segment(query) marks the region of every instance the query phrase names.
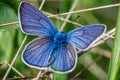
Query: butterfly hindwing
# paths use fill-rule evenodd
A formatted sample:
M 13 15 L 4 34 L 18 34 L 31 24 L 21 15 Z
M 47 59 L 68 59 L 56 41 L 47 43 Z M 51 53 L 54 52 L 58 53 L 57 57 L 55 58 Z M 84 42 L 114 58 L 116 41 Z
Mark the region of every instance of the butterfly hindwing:
M 51 62 L 51 67 L 53 71 L 55 71 L 59 73 L 66 73 L 70 72 L 75 68 L 77 60 L 77 54 L 73 46 L 69 43 L 65 43 L 61 45 L 54 53 L 54 54 L 58 54 L 60 55 L 56 56 L 56 58 L 53 62 L 52 64 Z
M 51 37 L 40 37 L 36 39 L 29 43 L 24 50 L 22 56 L 22 58 L 25 64 L 29 65 L 27 66 L 35 67 L 41 69 L 48 68 L 49 66 L 49 62 L 47 61 L 49 61 L 52 49 L 52 47 L 50 47 L 53 43 L 52 44 Z
M 18 12 L 19 16 L 19 19 L 21 26 L 20 26 L 23 32 L 30 35 L 45 36 L 52 36 L 56 33 L 58 32 L 56 28 L 52 22 L 40 11 L 36 8 L 29 4 L 25 2 L 21 2 L 19 9 L 19 14 Z
M 106 28 L 106 26 L 102 24 L 95 24 L 93 25 L 89 25 L 84 27 L 78 28 L 69 32 L 68 34 L 67 32 L 67 36 L 66 41 L 70 43 L 76 47 L 82 50 L 83 51 L 88 50 L 93 43 L 105 32 Z

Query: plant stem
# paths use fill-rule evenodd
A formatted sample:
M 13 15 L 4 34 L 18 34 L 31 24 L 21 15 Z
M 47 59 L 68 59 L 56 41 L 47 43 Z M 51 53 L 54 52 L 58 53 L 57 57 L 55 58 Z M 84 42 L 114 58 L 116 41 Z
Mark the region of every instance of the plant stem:
M 116 76 L 118 68 L 119 52 L 120 52 L 120 6 L 119 8 L 118 17 L 117 18 L 116 29 L 114 42 L 114 46 L 112 52 L 112 54 L 109 67 L 108 75 L 107 80 L 113 80 L 117 80 L 115 79 L 116 77 Z

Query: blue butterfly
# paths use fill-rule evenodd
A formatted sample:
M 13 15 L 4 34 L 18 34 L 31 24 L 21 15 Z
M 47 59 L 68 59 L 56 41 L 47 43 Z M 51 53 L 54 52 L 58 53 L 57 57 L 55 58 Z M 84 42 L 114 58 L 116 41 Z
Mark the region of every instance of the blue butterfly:
M 40 11 L 31 5 L 25 2 L 21 2 L 19 9 L 19 15 L 20 27 L 23 33 L 30 35 L 33 35 L 40 36 L 29 43 L 25 48 L 22 55 L 22 59 L 25 64 L 31 67 L 36 68 L 41 70 L 45 70 L 48 69 L 54 72 L 61 73 L 68 73 L 72 71 L 73 71 L 76 66 L 77 60 L 77 55 L 76 48 L 80 49 L 81 51 L 85 51 L 89 49 L 91 46 L 91 45 L 95 43 L 101 35 L 105 33 L 106 29 L 106 26 L 102 24 L 98 24 L 90 25 L 80 28 L 75 29 L 65 34 L 64 31 L 58 31 L 54 24 Z

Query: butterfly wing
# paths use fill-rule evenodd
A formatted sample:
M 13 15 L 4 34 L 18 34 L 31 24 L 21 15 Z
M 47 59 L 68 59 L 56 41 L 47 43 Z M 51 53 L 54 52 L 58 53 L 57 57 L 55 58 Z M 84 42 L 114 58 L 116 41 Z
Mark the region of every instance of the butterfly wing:
M 52 64 L 51 62 L 51 69 L 56 72 L 61 73 L 66 73 L 70 72 L 75 68 L 77 60 L 77 54 L 73 46 L 69 43 L 65 43 L 61 45 L 62 46 L 58 48 L 54 53 L 54 54 L 58 54 L 60 55 L 56 56 L 56 58 L 53 62 Z
M 29 4 L 25 2 L 21 2 L 19 9 L 19 14 L 18 12 L 19 18 L 19 19 L 21 26 L 20 26 L 23 32 L 30 35 L 45 36 L 52 36 L 56 33 L 58 32 L 56 28 L 50 20 L 40 11 L 36 8 Z
M 102 24 L 97 24 L 93 25 L 89 25 L 81 28 L 77 28 L 77 29 L 71 31 L 67 34 L 66 41 L 72 44 L 76 47 L 82 50 L 83 51 L 88 50 L 92 44 L 96 42 L 96 39 L 97 41 L 99 37 L 105 32 L 106 28 L 106 26 Z
M 49 62 L 48 62 L 52 51 L 52 47 L 49 47 L 53 44 L 51 38 L 52 37 L 40 37 L 30 42 L 26 47 L 23 52 L 22 57 L 23 62 L 27 65 L 31 67 L 34 67 L 40 69 L 45 69 L 49 67 Z

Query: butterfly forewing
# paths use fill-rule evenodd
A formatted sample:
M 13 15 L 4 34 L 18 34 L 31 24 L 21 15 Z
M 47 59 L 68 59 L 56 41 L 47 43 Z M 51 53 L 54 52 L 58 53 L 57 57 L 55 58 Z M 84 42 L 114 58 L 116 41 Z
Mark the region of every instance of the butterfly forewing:
M 82 50 L 83 51 L 88 50 L 93 43 L 96 42 L 97 39 L 104 33 L 106 29 L 105 30 L 106 26 L 105 25 L 99 24 L 97 25 L 90 25 L 80 28 L 78 28 L 69 32 L 68 34 L 67 32 L 67 36 L 66 41 L 72 44 L 76 47 Z
M 30 35 L 45 36 L 52 36 L 56 33 L 58 32 L 56 28 L 50 20 L 40 11 L 36 8 L 29 4 L 25 2 L 23 2 L 20 4 L 19 11 L 19 18 L 21 26 L 22 31 L 25 33 L 29 34 Z

